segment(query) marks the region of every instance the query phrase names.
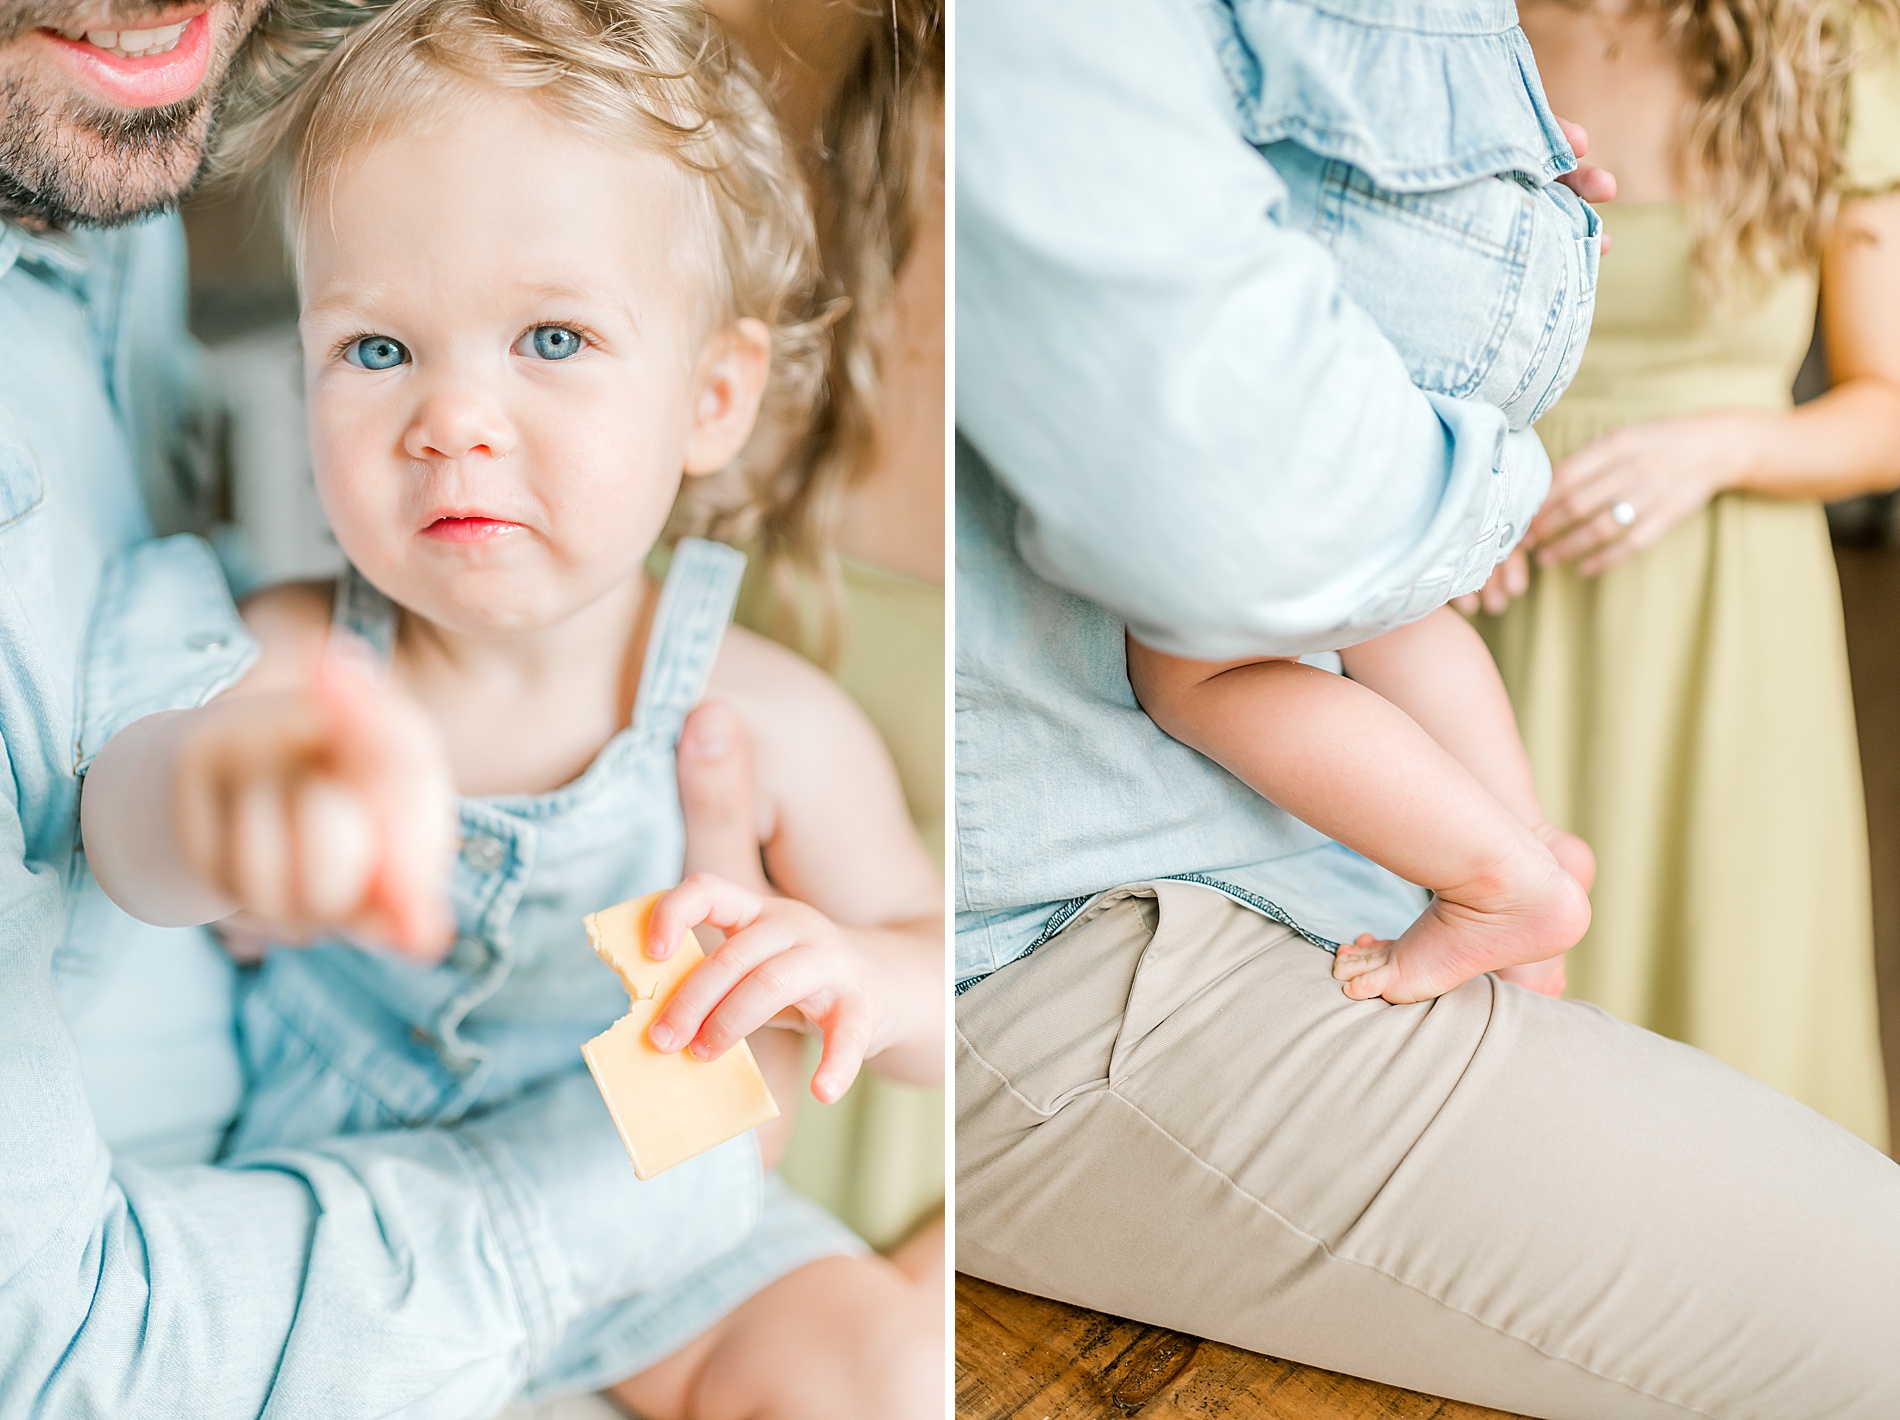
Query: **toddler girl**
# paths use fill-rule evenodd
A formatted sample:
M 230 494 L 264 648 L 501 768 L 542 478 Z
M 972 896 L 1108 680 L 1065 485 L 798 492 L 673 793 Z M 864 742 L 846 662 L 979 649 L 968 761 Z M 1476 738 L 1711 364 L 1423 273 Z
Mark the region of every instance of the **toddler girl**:
M 1593 309 L 1599 223 L 1584 203 L 1553 180 L 1574 163 L 1510 8 L 1405 0 L 1347 9 L 1274 0 L 1232 0 L 1223 50 L 1248 134 L 1287 185 L 1278 218 L 1333 250 L 1342 290 L 1367 311 L 1396 346 L 1418 387 L 1437 397 L 1481 400 L 1499 408 L 1515 438 L 1560 396 L 1580 361 Z M 1554 995 L 1563 991 L 1561 955 L 1588 927 L 1589 848 L 1551 825 L 1541 809 L 1505 693 L 1486 647 L 1457 614 L 1443 607 L 1408 626 L 1340 652 L 1343 678 L 1287 657 L 1212 663 L 1180 659 L 1128 638 L 1128 674 L 1140 704 L 1164 731 L 1203 752 L 1299 818 L 1435 895 L 1424 914 L 1394 942 L 1364 936 L 1337 949 L 1334 971 L 1350 996 L 1405 1002 L 1433 997 L 1487 970 Z M 1501 558 L 1525 529 L 1486 528 Z M 1310 27 L 1306 45 L 1272 42 L 1287 23 Z M 1446 133 L 1458 151 L 1446 162 Z
M 650 1029 L 655 1046 L 713 1058 L 772 1022 L 823 1031 L 814 1095 L 835 1100 L 867 1058 L 895 1077 L 927 1083 L 941 1074 L 942 897 L 881 744 L 844 695 L 794 655 L 727 626 L 743 558 L 715 542 L 679 541 L 663 585 L 646 573 L 684 481 L 716 485 L 726 512 L 764 483 L 744 456 L 763 399 L 790 406 L 812 387 L 810 219 L 757 87 L 696 7 L 681 0 L 401 0 L 351 34 L 250 138 L 287 156 L 316 482 L 350 570 L 338 585 L 273 587 L 245 606 L 259 656 L 243 682 L 200 709 L 150 717 L 127 728 L 94 761 L 81 805 L 91 869 L 133 915 L 178 925 L 246 912 L 323 944 L 270 954 L 246 992 L 240 1021 L 251 1081 L 233 1152 L 470 1116 L 581 1066 L 580 1045 L 626 1011 L 626 991 L 588 949 L 582 915 L 679 881 L 684 848 L 674 757 L 687 713 L 707 692 L 728 703 L 700 732 L 748 737 L 755 754 L 766 870 L 785 898 L 696 874 L 656 908 L 649 952 L 662 958 L 702 924 L 726 937 Z M 650 1289 L 572 1334 L 535 1389 L 580 1389 L 631 1377 L 622 1394 L 645 1414 L 925 1415 L 940 1401 L 941 1372 L 930 1309 L 826 1215 L 761 1176 L 751 1136 L 715 1150 L 689 1180 L 629 1186 L 629 1205 L 656 1208 Z M 689 486 L 680 517 L 708 501 Z

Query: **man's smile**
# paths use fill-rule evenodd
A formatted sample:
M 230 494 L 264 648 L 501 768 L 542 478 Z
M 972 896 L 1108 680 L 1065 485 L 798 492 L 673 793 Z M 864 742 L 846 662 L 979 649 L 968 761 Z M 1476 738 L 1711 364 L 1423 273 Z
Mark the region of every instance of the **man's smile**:
M 181 102 L 195 93 L 206 77 L 213 49 L 210 20 L 204 7 L 195 11 L 167 16 L 168 23 L 131 28 L 89 27 L 76 23 L 57 29 L 41 29 L 35 34 L 83 84 L 110 105 L 132 108 L 160 108 Z

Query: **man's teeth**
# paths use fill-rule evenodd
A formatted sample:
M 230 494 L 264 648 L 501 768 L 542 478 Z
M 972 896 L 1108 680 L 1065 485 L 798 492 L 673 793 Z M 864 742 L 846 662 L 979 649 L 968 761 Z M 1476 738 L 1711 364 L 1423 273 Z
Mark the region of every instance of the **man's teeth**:
M 77 41 L 83 39 L 98 48 L 121 57 L 132 58 L 167 52 L 176 47 L 188 24 L 180 23 L 159 28 L 114 30 L 102 29 L 81 30 L 67 29 L 60 30 L 66 39 Z

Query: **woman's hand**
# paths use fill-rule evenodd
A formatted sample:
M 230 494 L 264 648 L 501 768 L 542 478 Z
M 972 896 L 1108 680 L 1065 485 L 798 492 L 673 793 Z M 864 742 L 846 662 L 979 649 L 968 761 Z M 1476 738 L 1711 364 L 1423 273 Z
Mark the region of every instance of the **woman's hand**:
M 1585 201 L 1595 203 L 1612 201 L 1616 195 L 1617 185 L 1614 176 L 1609 170 L 1582 162 L 1588 151 L 1589 142 L 1587 132 L 1582 126 L 1558 117 L 1558 124 L 1579 162 L 1573 171 L 1558 178 L 1559 182 L 1569 187 Z M 1605 235 L 1600 249 L 1607 252 L 1610 239 Z
M 1611 431 L 1555 465 L 1551 489 L 1525 540 L 1541 567 L 1575 561 L 1582 576 L 1593 576 L 1652 547 L 1674 526 L 1704 506 L 1717 493 L 1742 481 L 1751 465 L 1757 443 L 1760 416 L 1748 411 L 1728 411 L 1644 421 Z
M 648 1031 L 654 1047 L 667 1053 L 684 1047 L 698 1059 L 713 1060 L 753 1032 L 783 1017 L 823 1032 L 825 1050 L 811 1086 L 814 1097 L 828 1104 L 845 1094 L 865 1058 L 889 1044 L 891 982 L 877 951 L 815 909 L 787 898 L 766 896 L 705 872 L 694 874 L 654 905 L 647 953 L 654 961 L 669 958 L 687 932 L 703 923 L 725 932 L 725 941 L 689 974 Z

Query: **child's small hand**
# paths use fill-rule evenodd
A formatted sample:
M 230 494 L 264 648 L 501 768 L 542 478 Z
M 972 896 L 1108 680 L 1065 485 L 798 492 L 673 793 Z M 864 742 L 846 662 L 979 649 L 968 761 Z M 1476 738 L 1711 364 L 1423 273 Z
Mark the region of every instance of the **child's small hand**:
M 452 829 L 450 777 L 437 737 L 417 706 L 332 661 L 319 669 L 306 689 L 230 697 L 203 707 L 179 749 L 172 792 L 179 851 L 185 865 L 244 912 L 278 925 L 290 934 L 336 931 L 389 945 L 411 955 L 434 958 L 451 934 L 444 892 Z
M 764 896 L 708 873 L 696 873 L 655 904 L 647 952 L 655 961 L 669 958 L 686 932 L 704 923 L 722 930 L 727 939 L 688 975 L 648 1032 L 655 1047 L 668 1052 L 685 1046 L 699 1059 L 715 1059 L 740 1040 L 769 1023 L 808 1023 L 824 1033 L 824 1055 L 810 1085 L 815 1098 L 829 1104 L 845 1094 L 865 1058 L 880 1051 L 890 1014 L 886 1004 L 886 984 L 874 954 L 854 946 L 845 931 L 818 910 L 788 898 Z

